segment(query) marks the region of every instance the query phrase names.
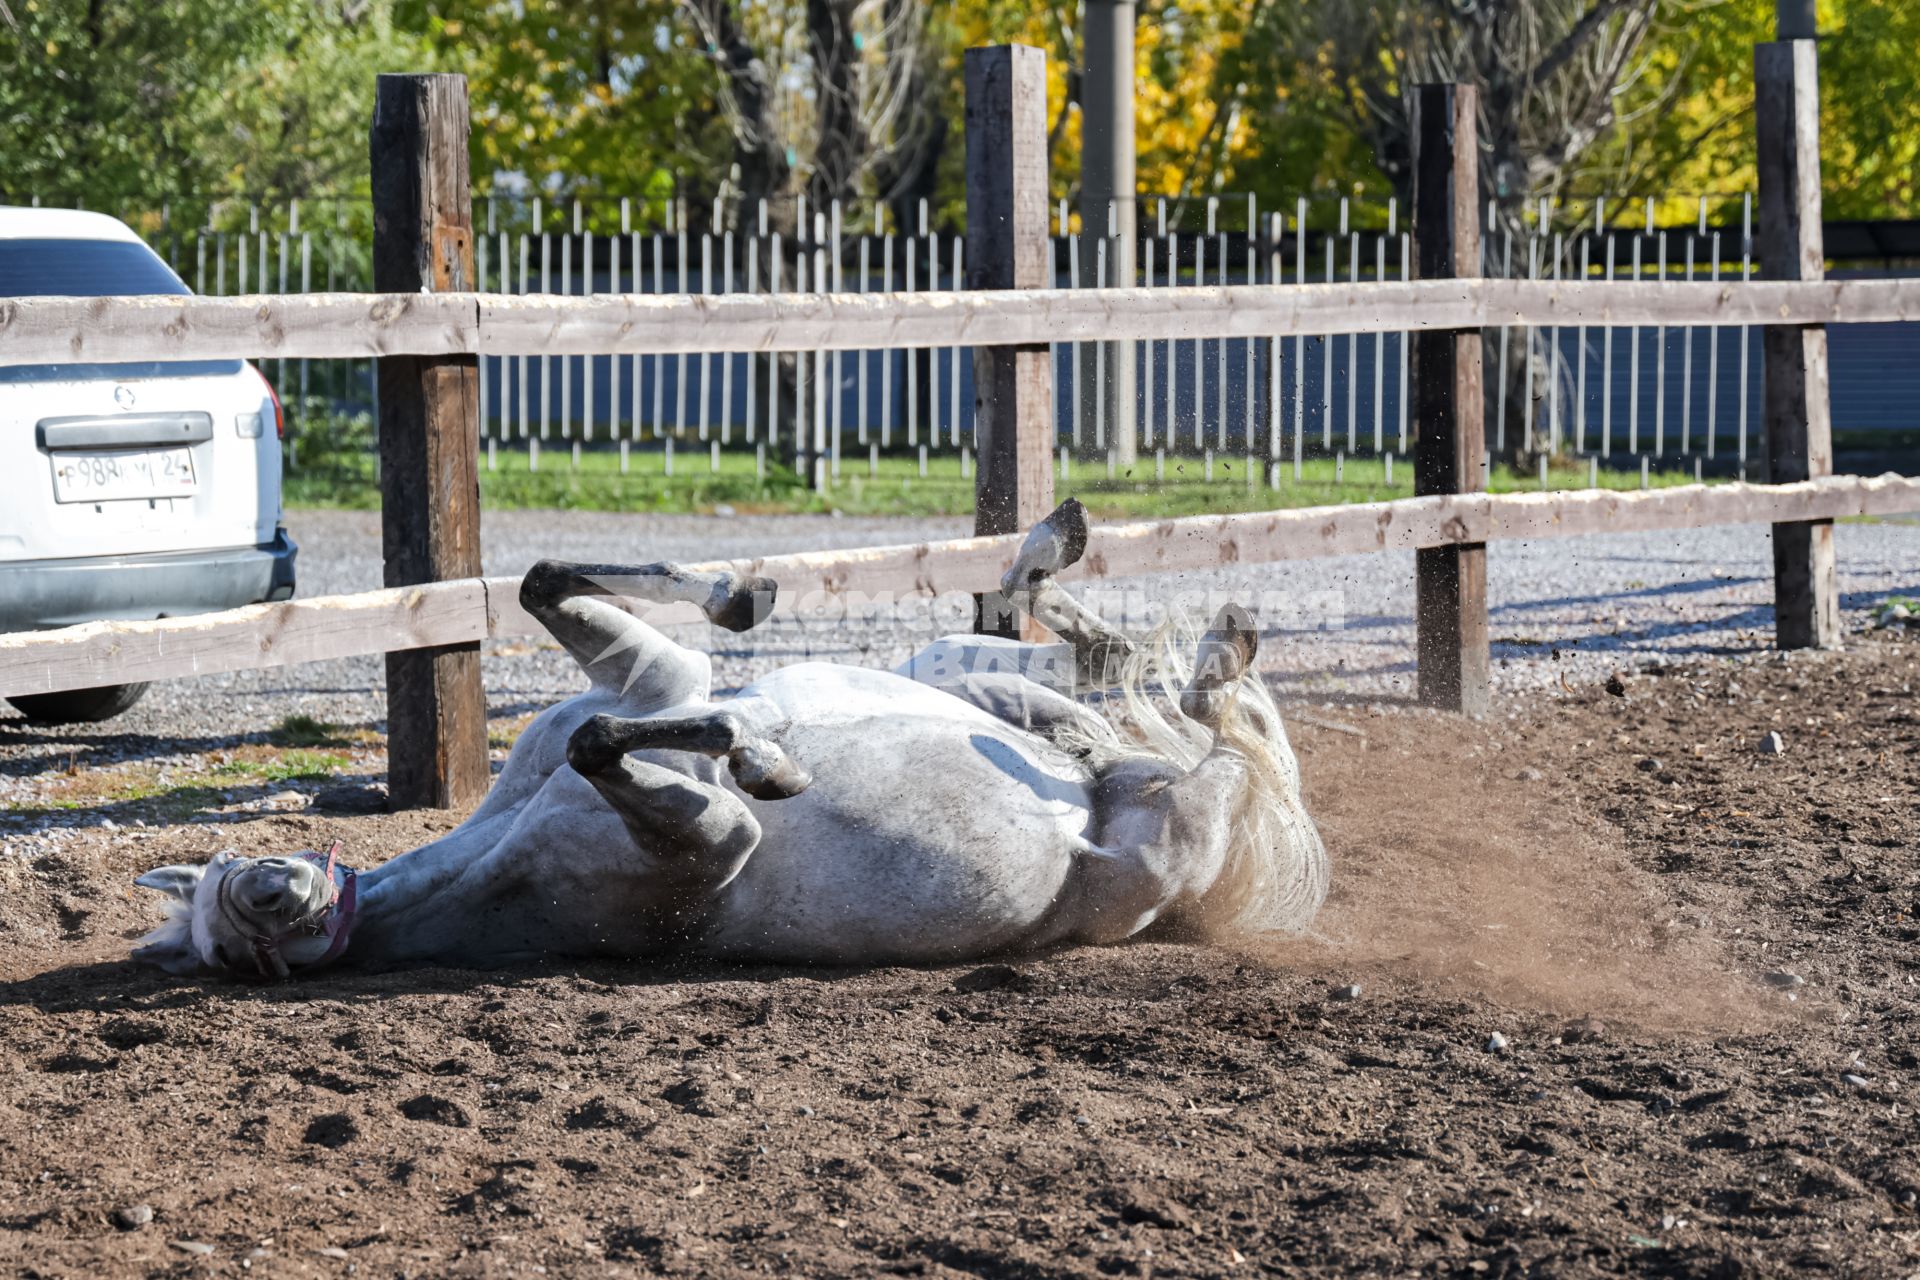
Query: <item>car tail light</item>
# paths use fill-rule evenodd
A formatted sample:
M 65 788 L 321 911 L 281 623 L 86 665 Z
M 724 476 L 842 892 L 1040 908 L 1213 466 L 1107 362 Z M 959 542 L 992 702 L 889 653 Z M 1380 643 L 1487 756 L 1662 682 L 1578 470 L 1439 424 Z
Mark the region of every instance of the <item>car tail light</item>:
M 273 406 L 276 438 L 284 441 L 285 431 L 285 418 L 283 406 L 277 392 L 270 382 L 266 382 L 267 390 Z

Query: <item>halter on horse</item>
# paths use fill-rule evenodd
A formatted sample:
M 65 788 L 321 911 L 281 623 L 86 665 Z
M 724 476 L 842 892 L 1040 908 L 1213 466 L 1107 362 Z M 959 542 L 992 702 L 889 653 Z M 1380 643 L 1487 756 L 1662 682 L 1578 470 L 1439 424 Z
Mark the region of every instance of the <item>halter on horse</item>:
M 335 960 L 348 947 L 357 908 L 357 876 L 353 869 L 340 866 L 341 879 L 334 878 L 342 842 L 335 839 L 324 857 L 310 852 L 301 856 L 322 869 L 331 891 L 326 907 L 297 921 L 278 933 L 261 933 L 250 928 L 246 916 L 233 903 L 230 885 L 238 878 L 229 871 L 216 887 L 216 903 L 221 914 L 236 933 L 250 936 L 254 959 L 262 977 L 284 979 L 290 975 L 290 967 L 280 951 L 280 943 L 294 937 L 326 937 L 330 945 L 316 961 L 301 966 L 303 971 L 317 969 Z

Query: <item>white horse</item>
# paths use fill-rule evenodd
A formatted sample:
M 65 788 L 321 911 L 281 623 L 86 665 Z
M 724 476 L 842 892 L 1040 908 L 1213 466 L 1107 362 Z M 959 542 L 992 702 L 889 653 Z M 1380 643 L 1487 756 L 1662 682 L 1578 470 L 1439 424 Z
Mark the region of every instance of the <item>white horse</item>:
M 523 580 L 521 600 L 582 667 L 593 687 L 545 711 L 521 735 L 486 801 L 451 834 L 358 875 L 317 854 L 250 858 L 222 854 L 205 866 L 163 866 L 135 882 L 168 895 L 169 916 L 133 953 L 172 972 L 233 971 L 277 976 L 326 963 L 436 962 L 481 966 L 546 956 L 638 957 L 668 953 L 799 963 L 938 962 L 1129 938 L 1153 926 L 1196 934 L 1304 929 L 1326 894 L 1326 854 L 1300 803 L 1297 767 L 1272 700 L 1252 668 L 1257 633 L 1244 609 L 1224 608 L 1188 663 L 1166 634 L 1139 644 L 1107 626 L 1052 580 L 1085 549 L 1085 511 L 1071 499 L 1032 531 L 1002 584 L 1006 596 L 1064 639 L 1041 647 L 971 634 L 940 639 L 895 673 L 821 662 L 788 666 L 720 701 L 711 697 L 711 663 L 606 600 L 614 593 L 697 603 L 717 625 L 744 631 L 771 612 L 773 583 L 734 575 L 541 562 Z M 1118 673 L 1119 727 L 1069 694 Z

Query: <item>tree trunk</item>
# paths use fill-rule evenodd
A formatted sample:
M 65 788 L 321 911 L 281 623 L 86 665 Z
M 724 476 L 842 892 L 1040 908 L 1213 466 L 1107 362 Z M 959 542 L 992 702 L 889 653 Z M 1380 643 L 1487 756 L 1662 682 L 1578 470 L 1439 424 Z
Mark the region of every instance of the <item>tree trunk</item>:
M 721 74 L 725 77 L 738 115 L 733 122 L 735 170 L 744 208 L 755 208 L 760 199 L 776 196 L 785 188 L 791 170 L 771 121 L 772 87 L 767 81 L 766 64 L 746 39 L 736 16 L 733 0 L 687 0 L 706 30 L 698 34 L 710 36 Z M 769 212 L 777 219 L 783 212 L 777 205 Z
M 817 139 L 809 190 L 813 200 L 824 209 L 833 198 L 854 195 L 858 179 L 871 153 L 871 143 L 860 117 L 856 71 L 860 52 L 855 46 L 852 26 L 853 0 L 808 0 L 806 14 L 814 57 Z

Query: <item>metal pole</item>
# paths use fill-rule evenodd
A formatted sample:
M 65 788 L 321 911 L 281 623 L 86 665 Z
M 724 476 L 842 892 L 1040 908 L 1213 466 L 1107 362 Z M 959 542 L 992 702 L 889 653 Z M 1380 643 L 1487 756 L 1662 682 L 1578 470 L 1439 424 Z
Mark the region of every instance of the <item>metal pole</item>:
M 1097 260 L 1104 239 L 1108 261 L 1104 284 L 1110 287 L 1132 287 L 1136 279 L 1135 6 L 1133 0 L 1087 0 L 1083 100 L 1081 271 L 1084 279 L 1099 280 Z M 1105 421 L 1110 430 L 1117 466 L 1132 467 L 1137 457 L 1136 354 L 1133 342 L 1082 344 L 1075 382 L 1088 418 Z
M 1816 9 L 1815 0 L 1776 0 L 1777 40 L 1816 39 Z

